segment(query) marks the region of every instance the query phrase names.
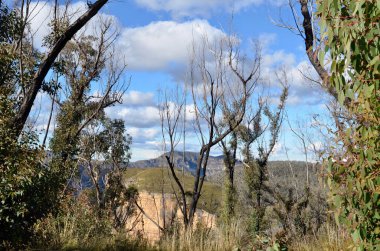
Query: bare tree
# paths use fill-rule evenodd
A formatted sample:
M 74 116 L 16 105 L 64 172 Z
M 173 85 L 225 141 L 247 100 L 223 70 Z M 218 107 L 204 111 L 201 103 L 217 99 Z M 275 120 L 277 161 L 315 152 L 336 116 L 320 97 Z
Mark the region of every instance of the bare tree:
M 179 129 L 181 116 L 183 116 L 183 109 L 185 102 L 185 98 L 178 85 L 176 91 L 171 95 L 167 92 L 164 93 L 164 99 L 160 105 L 160 115 L 162 132 L 164 143 L 165 149 L 167 141 L 169 145 L 169 153 L 165 157 L 168 163 L 171 174 L 175 181 L 179 189 L 180 197 L 174 188 L 173 191 L 176 198 L 178 204 L 183 204 L 180 208 L 182 213 L 185 226 L 189 226 L 188 207 L 186 197 L 185 184 L 181 182 L 176 172 L 176 168 L 174 162 L 174 156 L 176 147 L 181 139 L 181 135 Z
M 198 155 L 193 188 L 191 194 L 191 199 L 189 205 L 186 199 L 186 191 L 184 186 L 180 181 L 176 172 L 176 167 L 173 161 L 173 154 L 175 150 L 176 144 L 181 137 L 174 138 L 178 129 L 178 123 L 183 104 L 178 105 L 174 116 L 168 110 L 169 106 L 165 105 L 161 117 L 162 125 L 168 134 L 170 151 L 166 158 L 173 177 L 180 191 L 182 199 L 182 212 L 184 216 L 184 223 L 185 227 L 191 226 L 193 222 L 203 185 L 206 177 L 208 161 L 212 148 L 218 144 L 235 130 L 243 120 L 245 113 L 247 103 L 252 93 L 256 80 L 258 69 L 257 63 L 246 73 L 237 49 L 236 39 L 231 37 L 225 40 L 221 40 L 215 45 L 211 45 L 209 41 L 205 38 L 199 48 L 193 47 L 193 55 L 191 59 L 189 76 L 191 89 L 192 105 L 194 116 L 194 129 L 200 143 L 200 149 Z M 229 125 L 224 128 L 220 127 L 220 122 L 227 113 L 227 111 L 234 112 L 234 119 L 229 119 Z

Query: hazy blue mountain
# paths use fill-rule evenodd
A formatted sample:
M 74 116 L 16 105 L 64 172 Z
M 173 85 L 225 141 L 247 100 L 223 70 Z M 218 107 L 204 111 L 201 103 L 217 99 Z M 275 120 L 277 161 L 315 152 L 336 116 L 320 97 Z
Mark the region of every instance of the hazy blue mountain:
M 177 168 L 180 169 L 184 168 L 184 170 L 193 174 L 196 170 L 198 157 L 198 152 L 185 152 L 185 154 L 182 152 L 174 152 L 174 163 Z M 167 167 L 168 165 L 165 155 L 169 155 L 167 153 L 153 159 L 143 160 L 138 161 L 129 163 L 129 167 L 134 168 L 148 168 Z M 216 171 L 222 171 L 224 166 L 223 161 L 223 156 L 210 156 L 208 161 L 208 165 L 207 167 L 208 171 L 208 175 Z

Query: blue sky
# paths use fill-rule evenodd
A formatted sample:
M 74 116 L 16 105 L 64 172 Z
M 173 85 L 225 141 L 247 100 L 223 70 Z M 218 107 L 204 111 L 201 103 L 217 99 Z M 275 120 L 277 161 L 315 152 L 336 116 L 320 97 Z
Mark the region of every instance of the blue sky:
M 269 90 L 276 85 L 273 75 L 278 68 L 284 67 L 289 76 L 290 93 L 287 108 L 290 125 L 295 128 L 298 122 L 303 129 L 307 129 L 310 136 L 310 143 L 320 146 L 321 140 L 315 131 L 311 129 L 311 117 L 316 114 L 323 118 L 327 113 L 325 106 L 326 98 L 321 90 L 302 77 L 300 71 L 307 69 L 310 75 L 316 77 L 315 73 L 311 70 L 306 57 L 302 38 L 288 30 L 275 25 L 280 19 L 290 25 L 294 24 L 289 7 L 284 0 L 170 0 L 144 0 L 110 1 L 101 11 L 101 16 L 113 19 L 117 25 L 120 35 L 115 42 L 118 54 L 123 55 L 128 65 L 125 79 L 131 77 L 131 84 L 124 98 L 124 103 L 106 110 L 111 117 L 124 119 L 129 133 L 133 136 L 132 160 L 152 158 L 162 154 L 161 132 L 157 107 L 158 98 L 157 89 L 172 87 L 183 82 L 191 42 L 204 33 L 211 39 L 232 33 L 239 37 L 241 50 L 248 54 L 252 53 L 252 41 L 259 41 L 262 48 L 262 63 L 263 81 L 269 81 L 268 93 L 274 93 Z M 286 159 L 285 147 L 290 159 L 304 160 L 304 155 L 300 148 L 300 143 L 291 131 L 287 122 L 284 122 L 282 133 L 272 159 Z M 31 22 L 31 27 L 35 32 L 35 44 L 41 47 L 42 37 L 47 33 L 46 22 L 51 15 L 51 2 L 39 2 L 36 6 L 36 16 Z M 46 125 L 46 112 L 43 108 L 38 114 L 38 128 L 43 130 Z M 72 8 L 82 11 L 86 8 L 85 2 L 75 2 Z M 189 139 L 190 145 L 187 150 L 197 150 L 195 139 Z M 40 107 L 45 107 L 46 98 L 40 96 Z M 88 26 L 96 26 L 96 19 Z M 218 154 L 218 148 L 213 153 Z

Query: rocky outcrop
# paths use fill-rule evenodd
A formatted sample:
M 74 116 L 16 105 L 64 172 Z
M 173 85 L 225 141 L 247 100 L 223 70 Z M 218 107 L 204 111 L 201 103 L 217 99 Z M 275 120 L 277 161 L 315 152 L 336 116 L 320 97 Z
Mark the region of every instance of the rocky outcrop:
M 133 237 L 144 238 L 153 243 L 159 240 L 164 232 L 164 231 L 173 227 L 182 227 L 183 223 L 182 222 L 183 218 L 182 213 L 174 196 L 170 194 L 150 193 L 142 191 L 139 195 L 135 212 L 132 216 L 128 217 L 125 227 L 129 234 L 133 236 Z M 200 223 L 203 227 L 210 228 L 215 227 L 216 219 L 215 215 L 209 213 L 203 210 L 197 210 L 194 220 L 193 227 L 199 226 Z

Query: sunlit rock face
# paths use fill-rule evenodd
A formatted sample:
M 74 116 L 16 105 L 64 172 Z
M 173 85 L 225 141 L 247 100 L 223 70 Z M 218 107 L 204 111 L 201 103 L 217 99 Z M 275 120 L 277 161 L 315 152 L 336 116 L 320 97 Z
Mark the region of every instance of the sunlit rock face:
M 150 243 L 158 242 L 163 234 L 160 228 L 167 229 L 173 227 L 175 227 L 183 229 L 183 215 L 174 195 L 169 194 L 151 193 L 140 191 L 137 202 L 144 212 L 143 212 L 137 207 L 135 213 L 126 220 L 125 228 L 130 236 L 147 239 Z M 216 216 L 205 211 L 198 209 L 195 216 L 193 226 L 194 228 L 200 224 L 206 228 L 211 228 L 215 227 L 216 221 Z

